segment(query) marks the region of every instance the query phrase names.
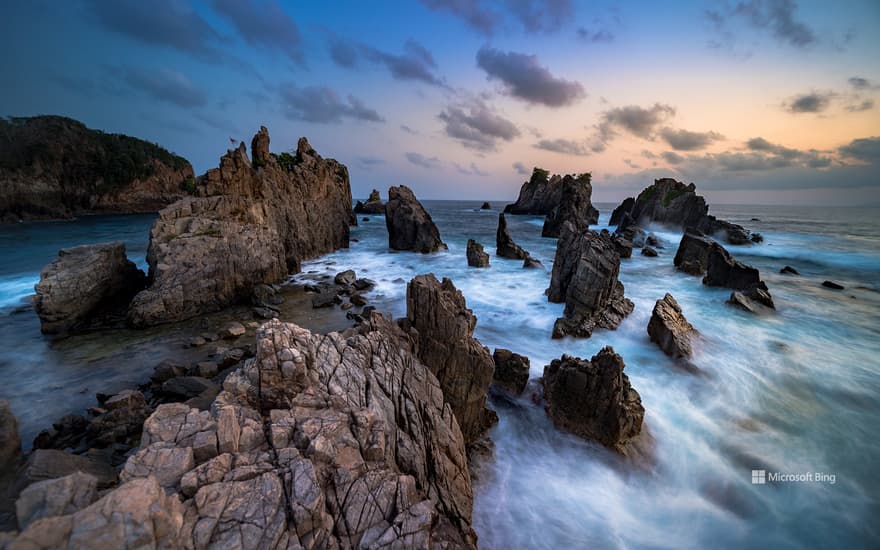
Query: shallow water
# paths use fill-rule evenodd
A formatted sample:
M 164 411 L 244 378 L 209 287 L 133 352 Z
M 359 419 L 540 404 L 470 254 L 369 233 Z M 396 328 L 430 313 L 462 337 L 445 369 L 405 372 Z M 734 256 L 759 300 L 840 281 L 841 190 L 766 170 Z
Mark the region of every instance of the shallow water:
M 759 268 L 773 295 L 778 312 L 757 317 L 725 305 L 729 291 L 704 287 L 697 278 L 675 271 L 671 263 L 681 233 L 655 227 L 665 245 L 656 259 L 635 255 L 622 261 L 621 278 L 636 309 L 616 331 L 598 331 L 588 340 L 550 340 L 552 325 L 564 306 L 545 301 L 556 240 L 541 238 L 541 217 L 507 216 L 513 238 L 543 262 L 547 270 L 521 269 L 521 262 L 493 256 L 498 210 L 478 211 L 479 202 L 425 201 L 450 250 L 431 255 L 389 251 L 383 216 L 371 216 L 352 231 L 352 247 L 306 263 L 296 282 L 350 268 L 378 282 L 370 302 L 398 316 L 405 314 L 405 281 L 427 271 L 453 279 L 478 317 L 476 335 L 488 348 L 505 347 L 530 357 L 534 379 L 552 359 L 566 353 L 588 358 L 608 344 L 624 357 L 628 374 L 646 409 L 645 425 L 654 442 L 648 462 L 627 462 L 598 446 L 557 431 L 527 395 L 514 403 L 496 403 L 501 422 L 493 431 L 495 458 L 481 472 L 475 491 L 474 523 L 483 548 L 499 548 L 866 547 L 877 546 L 880 485 L 872 468 L 880 462 L 880 442 L 874 437 L 880 416 L 880 233 L 877 226 L 880 210 L 848 208 L 722 207 L 711 212 L 765 234 L 763 245 L 729 248 L 738 258 Z M 150 219 L 116 217 L 89 229 L 75 228 L 77 223 L 0 226 L 0 251 L 5 259 L 14 253 L 19 268 L 0 267 L 0 302 L 10 304 L 0 316 L 0 371 L 9 383 L 0 389 L 30 432 L 56 418 L 59 410 L 87 406 L 95 383 L 129 378 L 141 381 L 150 374 L 133 359 L 148 354 L 154 363 L 164 339 L 177 338 L 174 354 L 191 326 L 159 328 L 153 336 L 124 331 L 52 343 L 41 337 L 34 312 L 9 313 L 38 279 L 39 268 L 53 258 L 59 246 L 131 236 L 130 255 L 142 264 Z M 673 293 L 691 323 L 701 332 L 693 361 L 704 374 L 697 377 L 678 368 L 648 340 L 646 328 L 654 302 L 666 292 Z M 752 469 L 786 473 L 819 472 L 835 475 L 835 483 L 821 482 L 751 484 Z M 467 268 L 464 245 L 473 237 L 492 255 L 490 269 Z M 827 278 L 845 285 L 846 291 L 833 291 L 819 286 Z M 785 264 L 798 268 L 801 277 L 778 274 Z M 603 227 L 614 205 L 599 205 Z M 78 392 L 86 381 L 91 389 L 77 401 Z M 118 341 L 112 354 L 105 349 L 108 339 Z M 288 318 L 307 315 L 288 308 Z M 93 340 L 98 360 L 88 355 Z

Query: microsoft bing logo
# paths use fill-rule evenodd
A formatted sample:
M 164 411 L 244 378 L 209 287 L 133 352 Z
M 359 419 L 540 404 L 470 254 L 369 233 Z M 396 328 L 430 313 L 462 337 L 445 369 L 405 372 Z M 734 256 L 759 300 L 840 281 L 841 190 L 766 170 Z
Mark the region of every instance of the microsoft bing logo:
M 766 470 L 752 470 L 751 479 L 752 484 L 766 484 Z

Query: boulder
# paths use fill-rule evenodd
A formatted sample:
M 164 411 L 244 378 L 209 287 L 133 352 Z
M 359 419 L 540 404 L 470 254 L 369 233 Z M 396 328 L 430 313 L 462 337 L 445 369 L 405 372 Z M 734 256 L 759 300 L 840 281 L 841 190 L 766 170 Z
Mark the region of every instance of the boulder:
M 78 447 L 87 430 L 89 425 L 89 421 L 81 415 L 73 414 L 63 416 L 59 421 L 53 423 L 51 429 L 42 430 L 33 441 L 33 447 L 36 449 L 65 449 Z
M 708 258 L 706 275 L 702 282 L 709 286 L 717 286 L 741 290 L 749 289 L 762 284 L 758 270 L 735 259 L 719 244 L 710 248 Z
M 530 363 L 529 358 L 515 353 L 506 349 L 498 348 L 493 351 L 493 358 L 495 366 L 492 381 L 492 388 L 500 390 L 512 396 L 518 396 L 524 391 L 529 379 L 530 373 Z
M 508 230 L 504 213 L 499 213 L 499 220 L 496 235 L 496 255 L 500 257 L 514 259 L 520 259 L 524 260 L 529 257 L 529 253 L 527 252 L 514 242 Z
M 472 267 L 489 267 L 489 255 L 484 251 L 483 246 L 472 239 L 467 240 L 467 247 L 466 252 L 468 265 Z
M 236 301 L 247 300 L 255 285 L 276 283 L 299 271 L 302 261 L 348 246 L 352 203 L 347 168 L 336 161 L 320 157 L 302 137 L 295 154 L 263 155 L 269 134 L 262 129 L 254 141 L 260 148 L 261 160 L 252 164 L 243 145 L 221 157 L 220 168 L 210 169 L 199 181 L 198 196 L 184 199 L 161 211 L 151 230 L 147 259 L 150 269 L 150 286 L 135 297 L 128 311 L 128 322 L 138 327 L 180 320 L 219 310 Z
M 162 384 L 161 393 L 180 399 L 188 399 L 199 395 L 203 392 L 216 386 L 211 380 L 197 376 L 180 376 L 166 381 Z
M 758 286 L 745 290 L 732 292 L 727 303 L 735 306 L 752 313 L 760 313 L 761 306 L 771 309 L 775 309 L 775 305 L 768 291 L 760 286 Z
M 96 477 L 99 488 L 105 488 L 115 484 L 117 480 L 117 471 L 108 464 L 83 455 L 77 455 L 54 449 L 36 449 L 28 456 L 20 480 L 26 485 L 45 480 L 64 477 L 78 471 Z
M 151 377 L 151 382 L 155 384 L 160 384 L 172 378 L 185 375 L 187 372 L 187 368 L 182 364 L 174 360 L 166 359 L 154 367 L 154 371 Z
M 480 206 L 481 210 L 491 210 L 491 204 L 487 201 L 486 202 L 482 202 L 484 203 Z
M 610 236 L 616 250 L 622 259 L 631 257 L 634 247 L 633 243 L 620 234 L 615 234 Z M 601 232 L 608 232 L 604 228 Z
M 320 308 L 331 307 L 334 305 L 342 303 L 342 299 L 336 289 L 325 289 L 318 294 L 312 297 L 312 307 L 316 309 Z
M 246 333 L 246 327 L 239 322 L 234 321 L 228 323 L 224 326 L 220 332 L 220 338 L 227 340 L 233 340 L 238 338 L 242 336 Z
M 710 250 L 719 245 L 710 238 L 688 231 L 682 237 L 673 261 L 674 265 L 680 270 L 692 275 L 701 275 L 705 273 L 708 267 L 708 259 Z
M 545 408 L 549 417 L 557 427 L 589 440 L 593 440 L 626 455 L 628 443 L 641 432 L 645 412 L 638 392 L 631 387 L 628 377 L 624 372 L 625 365 L 621 357 L 610 347 L 605 347 L 589 361 L 564 355 L 544 368 L 543 380 Z
M 385 206 L 381 199 L 379 191 L 375 189 L 373 189 L 365 203 L 358 200 L 353 211 L 357 214 L 385 214 Z M 365 222 L 370 218 L 364 218 Z
M 653 248 L 649 246 L 646 246 L 642 248 L 641 253 L 643 256 L 650 257 L 656 257 L 658 256 L 658 252 Z
M 634 308 L 633 303 L 624 296 L 624 286 L 618 279 L 620 257 L 609 234 L 591 231 L 581 232 L 569 222 L 565 222 L 558 244 L 548 294 L 549 302 L 565 302 L 564 317 L 557 319 L 553 331 L 554 339 L 566 336 L 589 337 L 595 328 L 615 329 Z
M 18 427 L 18 422 L 12 411 L 8 401 L 0 399 L 0 471 L 10 471 L 17 463 L 21 455 L 21 442 Z
M 780 271 L 781 274 L 783 274 L 800 275 L 800 273 L 794 268 L 790 266 L 786 265 Z
M 439 232 L 431 217 L 416 198 L 414 194 L 407 186 L 389 187 L 389 200 L 385 206 L 386 224 L 389 236 L 389 247 L 395 250 L 408 250 L 423 253 L 431 253 L 447 247 L 441 240 Z
M 562 224 L 567 221 L 571 223 L 580 230 L 585 231 L 590 224 L 597 224 L 599 212 L 591 203 L 592 186 L 590 181 L 592 177 L 588 172 L 577 176 L 565 175 L 560 182 L 561 191 L 558 203 L 547 213 L 542 231 L 542 237 L 559 237 Z
M 334 282 L 339 285 L 349 286 L 354 284 L 357 279 L 356 271 L 351 270 L 347 270 L 336 274 L 334 278 Z
M 832 281 L 827 280 L 822 282 L 822 287 L 838 290 L 842 290 L 845 288 L 844 286 Z
M 486 408 L 488 388 L 492 380 L 494 362 L 489 352 L 473 335 L 477 320 L 472 311 L 467 308 L 465 298 L 449 279 L 444 278 L 442 283 L 431 274 L 414 277 L 407 286 L 407 307 L 406 326 L 417 331 L 417 353 L 419 358 L 437 378 L 446 401 L 452 408 L 467 444 L 477 440 L 493 422 L 494 413 Z
M 30 485 L 23 490 L 16 501 L 15 505 L 19 528 L 24 530 L 37 520 L 48 517 L 70 515 L 88 506 L 98 499 L 98 493 L 97 489 L 98 481 L 96 477 L 78 471 L 66 476 L 37 482 Z
M 692 355 L 691 338 L 696 332 L 692 326 L 686 319 L 679 305 L 672 295 L 667 293 L 662 299 L 656 301 L 647 329 L 650 340 L 658 345 L 665 354 L 674 358 L 687 358 Z
M 95 323 L 101 324 L 101 316 L 120 312 L 123 319 L 125 308 L 133 296 L 143 289 L 146 281 L 144 273 L 126 258 L 124 242 L 117 242 L 78 246 L 60 250 L 57 259 L 42 269 L 39 283 L 35 286 L 36 296 L 34 306 L 40 318 L 42 332 L 53 334 L 70 332 L 86 328 Z
M 527 255 L 523 262 L 523 268 L 545 269 L 543 263 L 539 260 L 529 255 Z

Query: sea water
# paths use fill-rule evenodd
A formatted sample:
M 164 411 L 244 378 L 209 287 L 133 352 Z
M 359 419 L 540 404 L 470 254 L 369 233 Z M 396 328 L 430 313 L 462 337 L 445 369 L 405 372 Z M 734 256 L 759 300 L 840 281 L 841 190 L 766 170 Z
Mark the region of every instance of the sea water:
M 557 241 L 541 237 L 541 216 L 508 216 L 508 227 L 515 241 L 544 263 L 546 269 L 523 269 L 520 262 L 493 255 L 500 202 L 490 211 L 478 210 L 479 202 L 425 201 L 449 250 L 429 255 L 390 251 L 383 216 L 369 216 L 352 230 L 352 247 L 305 263 L 294 283 L 349 269 L 378 282 L 368 299 L 382 310 L 404 316 L 406 281 L 428 271 L 453 280 L 478 318 L 476 337 L 489 348 L 503 347 L 530 357 L 532 378 L 540 378 L 545 364 L 565 353 L 587 359 L 609 344 L 624 358 L 627 373 L 646 410 L 644 428 L 653 444 L 647 456 L 632 461 L 556 429 L 530 397 L 531 389 L 520 399 L 493 403 L 501 420 L 492 432 L 494 456 L 483 465 L 475 482 L 474 524 L 482 548 L 782 548 L 875 547 L 880 543 L 877 468 L 880 463 L 880 232 L 880 209 L 732 206 L 712 208 L 712 213 L 764 234 L 763 244 L 727 248 L 739 259 L 760 269 L 778 310 L 757 316 L 726 305 L 730 290 L 705 287 L 698 278 L 676 271 L 672 263 L 681 232 L 670 228 L 651 228 L 663 246 L 655 259 L 638 254 L 622 261 L 620 277 L 636 309 L 615 331 L 598 330 L 588 339 L 551 340 L 552 325 L 564 307 L 545 300 Z M 52 342 L 39 335 L 39 324 L 33 311 L 13 313 L 38 279 L 39 267 L 51 260 L 60 246 L 124 238 L 134 261 L 143 264 L 149 218 L 113 217 L 66 223 L 0 226 L 0 302 L 7 305 L 1 316 L 0 397 L 10 399 L 29 435 L 64 412 L 79 412 L 81 386 L 103 378 L 145 381 L 150 372 L 132 370 L 135 362 L 105 361 L 98 350 L 87 357 L 79 345 Z M 701 373 L 686 373 L 649 341 L 646 329 L 655 300 L 671 292 L 699 333 L 693 361 Z M 481 242 L 492 257 L 489 269 L 468 268 L 465 253 L 468 238 Z M 83 343 L 109 338 L 137 338 L 116 330 L 114 335 L 93 335 Z M 613 205 L 600 205 L 600 228 L 605 227 Z M 846 286 L 842 292 L 820 286 L 826 278 Z M 783 265 L 795 266 L 801 276 L 780 275 Z M 45 407 L 33 407 L 28 399 L 44 399 Z M 132 343 L 130 354 L 149 352 Z

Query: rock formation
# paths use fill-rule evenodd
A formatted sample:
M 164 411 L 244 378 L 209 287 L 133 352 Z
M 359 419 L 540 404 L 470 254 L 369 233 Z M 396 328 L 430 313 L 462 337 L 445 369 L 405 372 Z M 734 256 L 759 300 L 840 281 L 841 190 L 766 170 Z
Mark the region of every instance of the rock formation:
M 618 279 L 620 259 L 610 235 L 593 231 L 581 232 L 569 222 L 565 222 L 558 242 L 548 295 L 549 302 L 565 302 L 564 317 L 557 319 L 553 331 L 553 338 L 567 336 L 589 337 L 595 328 L 615 329 L 633 309 L 633 303 L 624 296 L 624 286 Z
M 381 199 L 379 191 L 374 188 L 370 194 L 366 202 L 357 201 L 353 211 L 357 214 L 385 214 L 385 206 Z
M 467 247 L 466 252 L 468 265 L 472 267 L 489 267 L 489 255 L 484 251 L 483 246 L 472 239 L 467 240 Z
M 0 119 L 0 223 L 36 219 L 61 219 L 89 213 L 116 213 L 155 212 L 186 195 L 194 182 L 192 168 L 188 161 L 152 143 L 120 134 L 111 134 L 89 129 L 78 121 L 58 116 L 35 116 L 37 117 Z
M 734 289 L 735 292 L 731 295 L 729 302 L 750 311 L 755 311 L 754 302 L 771 309 L 776 309 L 766 284 L 762 281 L 758 270 L 733 258 L 724 247 L 716 243 L 709 250 L 706 275 L 703 279 L 703 284 L 710 286 L 717 286 Z
M 244 144 L 222 156 L 219 168 L 209 170 L 197 183 L 198 198 L 187 198 L 163 210 L 151 229 L 148 257 L 150 286 L 134 298 L 129 311 L 129 321 L 135 326 L 145 326 L 184 319 L 222 308 L 235 301 L 248 299 L 253 287 L 260 284 L 280 282 L 291 272 L 299 272 L 302 261 L 348 245 L 351 214 L 351 196 L 347 168 L 332 159 L 323 159 L 311 147 L 305 138 L 301 138 L 295 154 L 274 155 L 268 152 L 269 132 L 263 127 L 253 140 L 254 162 L 248 159 Z
M 438 379 L 444 398 L 454 411 L 466 443 L 470 444 L 483 434 L 496 420 L 495 413 L 486 407 L 487 393 L 494 372 L 494 362 L 488 350 L 473 335 L 477 319 L 467 307 L 465 298 L 448 278 L 440 282 L 431 274 L 414 277 L 407 286 L 407 315 L 405 328 L 414 330 L 418 333 L 414 337 L 418 357 Z
M 480 208 L 482 210 L 491 210 L 491 205 L 487 200 L 485 203 L 484 201 Z
M 708 267 L 708 261 L 709 253 L 711 249 L 720 245 L 710 238 L 688 231 L 683 236 L 678 247 L 673 263 L 680 270 L 692 275 L 701 275 L 705 273 Z
M 687 229 L 692 228 L 707 234 L 723 233 L 729 244 L 750 244 L 749 232 L 740 226 L 724 220 L 720 220 L 708 214 L 708 206 L 703 197 L 697 194 L 694 183 L 686 185 L 671 178 L 656 179 L 654 184 L 643 190 L 635 199 L 627 198 L 613 211 L 610 224 L 618 224 L 618 231 L 622 231 L 632 224 L 643 226 L 651 222 L 655 222 Z
M 422 253 L 431 253 L 447 247 L 441 240 L 439 232 L 431 217 L 416 198 L 414 194 L 408 187 L 402 185 L 398 187 L 390 187 L 388 194 L 389 199 L 385 207 L 386 224 L 389 236 L 389 247 L 396 250 L 409 250 Z
M 434 374 L 398 342 L 403 332 L 376 313 L 369 321 L 346 333 L 315 334 L 294 325 L 271 320 L 258 332 L 256 358 L 231 374 L 209 410 L 200 411 L 181 403 L 162 405 L 145 421 L 140 451 L 130 457 L 122 471 L 122 484 L 94 501 L 90 481 L 56 480 L 60 503 L 40 504 L 46 492 L 37 486 L 22 504 L 23 518 L 32 521 L 12 542 L 22 547 L 191 548 L 476 548 L 476 537 L 470 525 L 473 498 L 463 436 Z M 44 508 L 50 516 L 36 519 Z
M 4 400 L 0 400 L 0 471 L 6 472 L 12 470 L 15 466 L 21 454 L 21 443 L 18 428 L 18 422 L 11 409 L 8 401 Z
M 667 293 L 664 297 L 656 302 L 647 329 L 650 340 L 658 345 L 666 355 L 676 358 L 688 358 L 693 354 L 690 340 L 695 331 L 691 324 L 686 320 L 679 305 L 672 295 Z
M 562 224 L 567 221 L 572 223 L 580 230 L 586 230 L 590 224 L 597 224 L 599 212 L 591 203 L 592 186 L 590 182 L 591 178 L 589 172 L 577 176 L 565 175 L 560 182 L 561 191 L 558 203 L 547 213 L 542 231 L 542 237 L 559 237 Z
M 535 261 L 528 252 L 514 242 L 508 230 L 504 213 L 499 213 L 499 220 L 496 235 L 496 255 L 500 257 L 512 259 L 520 259 L 524 260 L 524 265 L 533 263 Z
M 126 307 L 131 298 L 145 287 L 145 274 L 127 259 L 124 242 L 117 242 L 80 246 L 60 250 L 57 258 L 42 269 L 39 283 L 35 286 L 36 296 L 34 307 L 40 318 L 42 332 L 54 334 L 72 332 L 101 322 L 101 317 L 115 314 L 124 320 Z
M 496 348 L 493 354 L 493 359 L 495 364 L 495 368 L 492 381 L 492 388 L 506 393 L 513 396 L 518 396 L 524 391 L 529 379 L 530 373 L 530 362 L 529 358 L 512 352 L 506 349 Z
M 623 372 L 625 367 L 623 360 L 611 347 L 605 347 L 589 361 L 564 355 L 544 368 L 543 380 L 545 407 L 548 415 L 556 426 L 586 439 L 595 440 L 619 452 L 626 453 L 628 441 L 640 434 L 645 412 L 638 393 L 631 386 L 627 375 Z

